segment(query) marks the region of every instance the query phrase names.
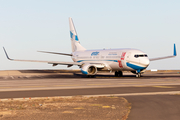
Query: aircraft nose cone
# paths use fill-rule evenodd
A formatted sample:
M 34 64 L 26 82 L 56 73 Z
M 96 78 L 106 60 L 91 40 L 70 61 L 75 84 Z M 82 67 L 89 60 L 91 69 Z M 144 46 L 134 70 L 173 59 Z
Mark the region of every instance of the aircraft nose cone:
M 147 58 L 148 59 L 144 59 L 139 62 L 147 67 L 150 63 L 149 59 Z

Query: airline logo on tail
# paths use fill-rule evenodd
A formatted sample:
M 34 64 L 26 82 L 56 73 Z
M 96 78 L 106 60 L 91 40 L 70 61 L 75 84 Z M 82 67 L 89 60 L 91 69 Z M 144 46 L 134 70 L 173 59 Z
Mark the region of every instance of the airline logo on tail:
M 77 41 L 78 41 L 78 36 L 77 35 L 73 35 L 73 34 L 70 30 L 70 35 L 71 39 L 73 39 Z

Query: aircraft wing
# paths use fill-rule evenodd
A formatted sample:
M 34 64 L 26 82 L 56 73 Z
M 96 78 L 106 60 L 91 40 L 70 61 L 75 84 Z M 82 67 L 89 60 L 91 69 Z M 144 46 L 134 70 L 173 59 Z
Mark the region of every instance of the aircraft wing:
M 45 53 L 56 54 L 63 55 L 72 56 L 72 54 L 62 53 L 53 52 L 41 51 L 37 51 L 40 52 Z
M 176 49 L 176 45 L 174 43 L 174 52 L 172 56 L 168 56 L 155 58 L 151 58 L 148 60 L 152 61 L 164 59 L 176 57 L 177 55 Z
M 68 65 L 68 67 L 75 65 L 82 65 L 82 63 L 76 62 L 67 62 L 53 61 L 46 61 L 32 60 L 27 60 L 13 59 L 9 58 L 9 57 L 4 47 L 3 48 L 7 58 L 10 60 L 14 61 L 18 61 L 31 62 L 42 62 L 50 64 L 54 64 L 52 65 L 55 66 L 59 64 L 62 65 Z

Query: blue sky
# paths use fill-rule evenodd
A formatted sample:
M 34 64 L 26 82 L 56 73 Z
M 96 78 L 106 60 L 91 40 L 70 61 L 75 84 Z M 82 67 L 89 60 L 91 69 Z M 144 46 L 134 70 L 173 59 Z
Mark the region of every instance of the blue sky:
M 169 1 L 171 0 L 135 0 L 137 1 L 131 0 L 126 1 L 124 0 L 59 0 L 25 0 L 0 0 L 0 45 L 5 47 L 8 53 L 11 58 L 39 60 L 64 61 L 72 61 L 70 57 L 40 53 L 36 50 L 54 51 L 58 52 L 71 53 L 71 48 L 68 17 L 72 17 L 81 43 L 86 49 L 121 48 L 136 48 L 146 52 L 149 56 L 151 58 L 169 55 L 172 55 L 173 51 L 173 44 L 176 43 L 177 53 L 179 53 L 180 37 L 180 0 Z M 49 64 L 43 63 L 15 62 L 7 60 L 3 51 L 1 48 L 0 53 L 0 70 L 29 69 L 66 69 L 66 66 L 59 66 L 53 67 Z M 151 62 L 148 69 L 180 69 L 180 57 L 178 56 L 175 58 Z M 78 67 L 73 67 L 70 69 L 75 69 Z

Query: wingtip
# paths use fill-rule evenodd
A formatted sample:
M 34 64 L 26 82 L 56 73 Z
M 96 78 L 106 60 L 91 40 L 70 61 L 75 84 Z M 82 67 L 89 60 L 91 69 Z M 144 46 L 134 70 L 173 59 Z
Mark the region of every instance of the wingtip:
M 3 47 L 5 54 L 7 58 L 7 59 L 11 60 L 13 59 L 10 59 L 4 47 Z
M 177 56 L 176 47 L 175 42 L 174 45 L 174 54 L 172 55 Z

